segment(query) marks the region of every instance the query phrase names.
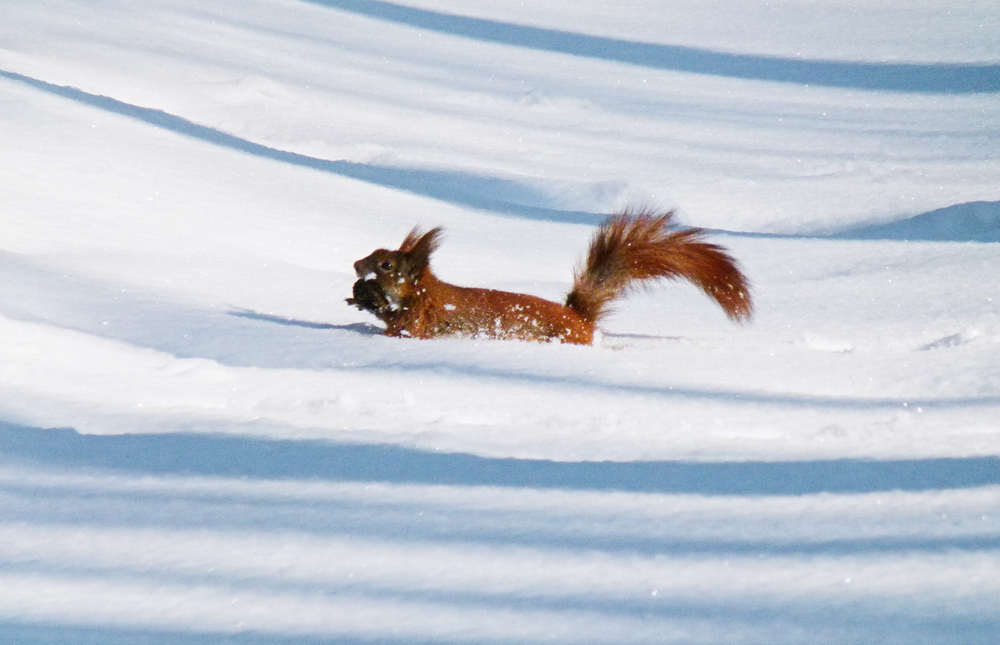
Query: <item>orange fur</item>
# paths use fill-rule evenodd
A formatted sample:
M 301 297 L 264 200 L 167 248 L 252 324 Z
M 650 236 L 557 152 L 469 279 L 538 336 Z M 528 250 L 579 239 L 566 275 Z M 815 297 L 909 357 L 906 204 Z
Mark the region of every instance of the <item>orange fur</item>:
M 359 279 L 355 286 L 355 297 L 347 302 L 374 313 L 387 324 L 385 335 L 423 338 L 450 335 L 592 344 L 598 322 L 609 312 L 609 305 L 633 288 L 657 279 L 687 279 L 716 301 L 733 321 L 748 321 L 753 313 L 747 281 L 734 261 L 722 247 L 702 241 L 702 229 L 669 230 L 673 212 L 658 214 L 646 210 L 637 212 L 625 211 L 609 218 L 596 233 L 584 263 L 576 272 L 574 283 L 564 305 L 529 295 L 495 290 L 454 286 L 438 279 L 429 268 L 430 257 L 439 245 L 441 228 L 424 233 L 415 227 L 396 251 L 380 249 L 353 264 Z

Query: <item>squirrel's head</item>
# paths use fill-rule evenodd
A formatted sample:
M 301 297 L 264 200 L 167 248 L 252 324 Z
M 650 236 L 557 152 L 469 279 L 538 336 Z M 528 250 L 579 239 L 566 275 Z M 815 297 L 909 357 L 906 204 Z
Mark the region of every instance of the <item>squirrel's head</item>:
M 367 284 L 366 291 L 379 290 L 382 297 L 374 300 L 384 300 L 385 306 L 376 311 L 370 307 L 361 307 L 372 311 L 381 318 L 406 306 L 406 302 L 414 293 L 421 277 L 428 268 L 431 255 L 438 245 L 442 229 L 438 227 L 426 233 L 415 227 L 406 237 L 398 250 L 379 249 L 353 264 L 359 280 Z

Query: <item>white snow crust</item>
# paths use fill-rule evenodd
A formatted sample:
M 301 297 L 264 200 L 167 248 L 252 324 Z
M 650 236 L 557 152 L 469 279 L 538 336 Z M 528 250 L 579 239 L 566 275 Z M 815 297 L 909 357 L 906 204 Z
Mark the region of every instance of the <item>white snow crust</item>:
M 526 3 L 503 0 L 4 0 L 0 17 L 0 643 L 204 644 L 375 643 L 991 644 L 1000 632 L 1000 15 L 994 2 L 585 0 Z M 704 227 L 739 260 L 754 286 L 754 323 L 739 327 L 689 284 L 666 283 L 622 300 L 591 347 L 470 339 L 387 339 L 372 316 L 347 306 L 357 260 L 377 248 L 395 248 L 414 225 L 446 227 L 434 270 L 446 281 L 563 299 L 588 240 L 605 214 L 627 206 L 677 209 L 682 224 Z

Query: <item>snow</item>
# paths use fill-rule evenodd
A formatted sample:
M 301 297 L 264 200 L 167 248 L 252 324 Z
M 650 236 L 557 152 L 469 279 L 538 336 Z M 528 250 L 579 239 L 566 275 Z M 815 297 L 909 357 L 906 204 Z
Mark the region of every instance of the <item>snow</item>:
M 1000 627 L 1000 209 L 1000 16 L 991 2 L 782 1 L 524 3 L 493 0 L 222 0 L 5 0 L 0 12 L 0 442 L 0 643 L 808 643 L 994 643 Z M 596 222 L 626 205 L 677 208 L 683 224 L 703 226 L 741 262 L 753 285 L 758 314 L 750 326 L 735 326 L 695 288 L 671 282 L 621 301 L 593 347 L 468 339 L 415 340 L 382 337 L 373 317 L 348 306 L 356 259 L 398 244 L 414 225 L 446 227 L 434 270 L 446 281 L 562 299 Z

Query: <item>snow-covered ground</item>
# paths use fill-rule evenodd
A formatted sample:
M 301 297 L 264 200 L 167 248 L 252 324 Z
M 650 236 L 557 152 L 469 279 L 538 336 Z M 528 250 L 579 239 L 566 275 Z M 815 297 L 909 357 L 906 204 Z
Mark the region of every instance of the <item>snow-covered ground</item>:
M 994 0 L 601 1 L 526 3 L 503 0 L 3 0 L 0 17 L 0 643 L 312 643 L 880 643 L 995 643 L 1000 626 L 1000 15 Z M 417 341 L 380 337 L 374 318 L 348 307 L 354 261 L 378 247 L 395 247 L 414 224 L 447 227 L 434 267 L 445 280 L 561 299 L 597 221 L 624 205 L 677 208 L 682 223 L 705 227 L 739 259 L 753 284 L 758 314 L 750 327 L 734 326 L 695 288 L 671 283 L 622 301 L 594 347 L 457 339 Z

